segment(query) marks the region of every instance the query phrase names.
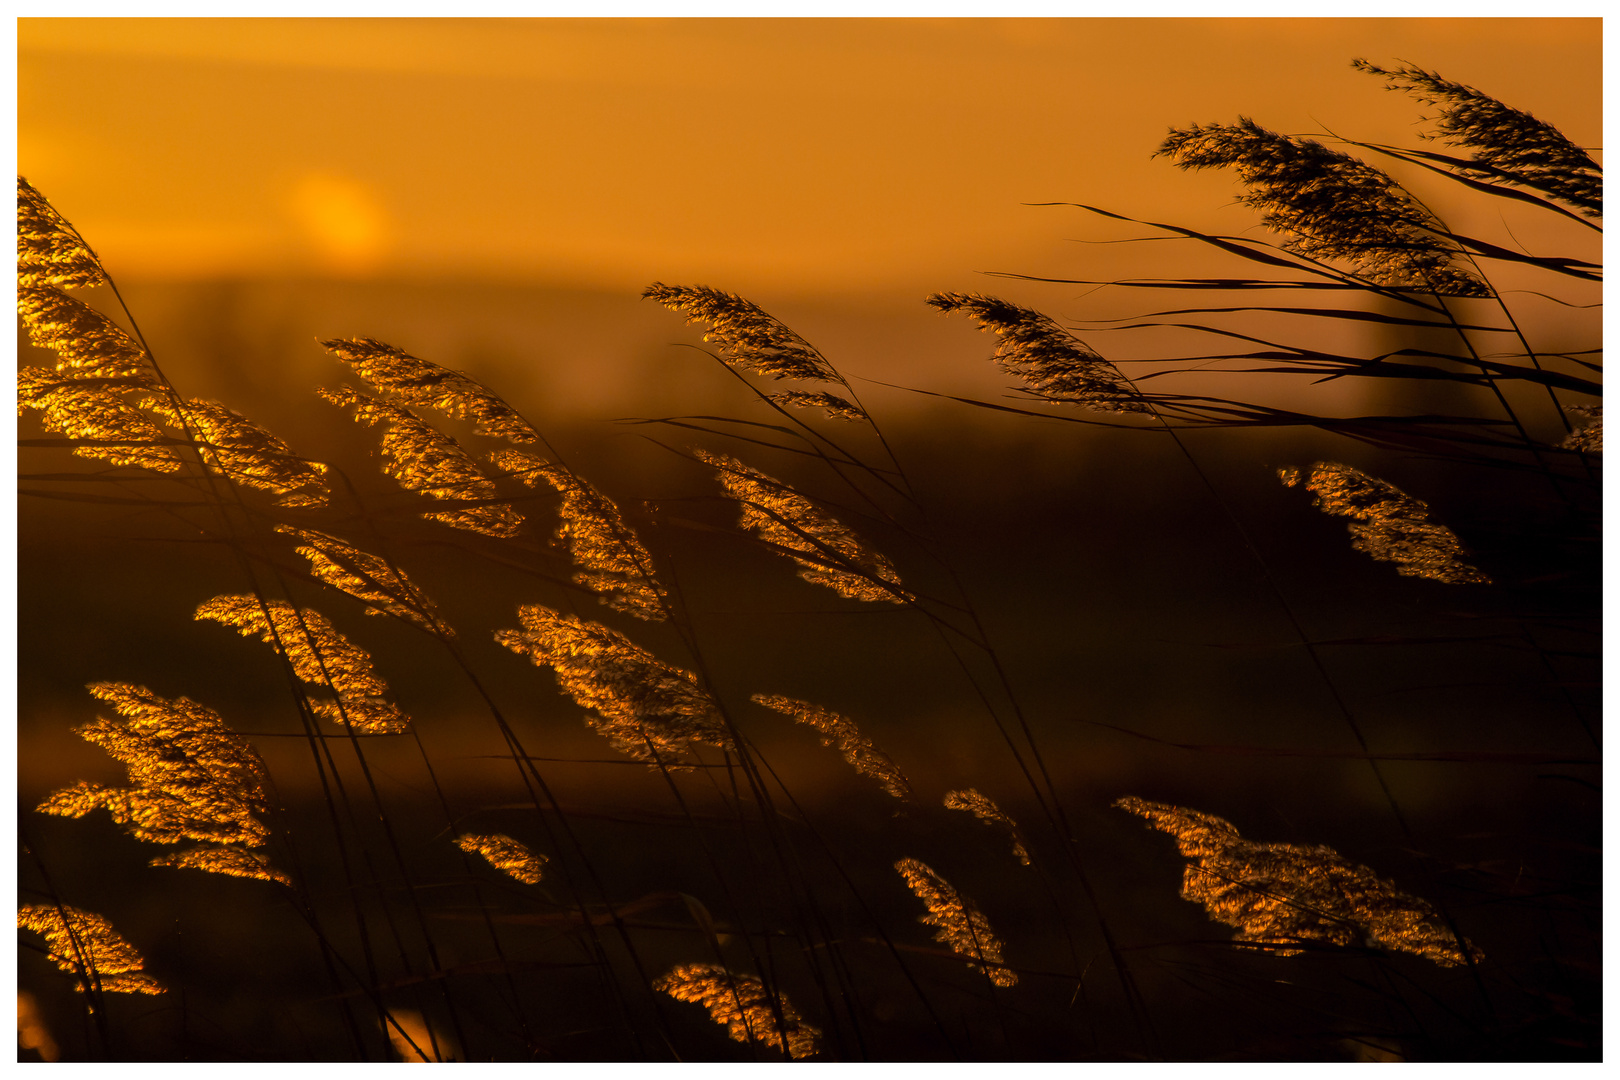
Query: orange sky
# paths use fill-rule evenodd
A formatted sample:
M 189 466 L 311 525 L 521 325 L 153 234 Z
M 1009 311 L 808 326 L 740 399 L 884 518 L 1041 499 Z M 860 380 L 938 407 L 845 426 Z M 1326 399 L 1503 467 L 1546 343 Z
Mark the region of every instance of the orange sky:
M 131 278 L 306 274 L 498 277 L 637 290 L 653 279 L 712 282 L 732 289 L 925 294 L 981 269 L 1056 270 L 1072 259 L 1075 218 L 1019 204 L 1053 200 L 1087 201 L 1162 220 L 1195 221 L 1231 203 L 1231 177 L 1185 174 L 1149 157 L 1168 126 L 1249 116 L 1284 132 L 1340 130 L 1364 139 L 1412 142 L 1418 106 L 1348 67 L 1351 57 L 1419 63 L 1534 113 L 1585 145 L 1601 145 L 1599 20 L 769 20 L 19 19 L 19 168 L 91 238 L 115 272 Z

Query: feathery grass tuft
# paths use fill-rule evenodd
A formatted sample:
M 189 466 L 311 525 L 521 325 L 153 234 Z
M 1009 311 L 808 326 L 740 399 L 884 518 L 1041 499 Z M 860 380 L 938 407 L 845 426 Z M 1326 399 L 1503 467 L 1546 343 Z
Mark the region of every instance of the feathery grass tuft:
M 365 552 L 338 538 L 322 532 L 283 524 L 275 526 L 275 531 L 294 537 L 303 542 L 295 549 L 309 560 L 312 574 L 317 580 L 366 604 L 368 613 L 398 617 L 442 636 L 453 636 L 454 630 L 438 618 L 434 603 L 408 579 L 402 570 L 396 570 L 385 560 Z
M 230 729 L 216 713 L 185 698 L 163 699 L 144 687 L 121 683 L 94 683 L 88 688 L 95 697 L 112 705 L 121 720 L 98 719 L 94 724 L 74 729 L 85 740 L 102 749 L 125 767 L 132 786 L 114 789 L 86 781 L 54 793 L 36 808 L 41 813 L 78 818 L 101 806 L 132 835 L 148 842 L 173 843 L 187 839 L 214 843 L 262 846 L 269 830 L 253 815 L 263 807 L 264 765 L 247 740 Z
M 115 390 L 146 389 L 148 384 L 138 377 L 110 379 L 64 376 L 39 367 L 26 367 L 17 372 L 19 416 L 29 409 L 40 410 L 42 427 L 60 432 L 76 444 L 72 451 L 76 456 L 102 459 L 119 466 L 131 466 L 170 473 L 182 470 L 182 462 L 160 429 L 147 416 L 118 396 Z
M 484 502 L 445 511 L 422 513 L 423 517 L 449 526 L 499 538 L 518 536 L 522 518 L 510 505 L 496 502 L 500 495 L 494 483 L 480 471 L 469 454 L 458 443 L 402 408 L 345 387 L 336 391 L 318 390 L 323 399 L 342 408 L 352 408 L 357 423 L 382 427 L 381 447 L 384 458 L 383 472 L 406 490 L 442 500 L 468 500 Z
M 494 867 L 521 883 L 533 885 L 542 881 L 547 857 L 532 851 L 523 844 L 504 834 L 464 834 L 456 838 L 456 843 L 465 852 L 482 856 Z
M 1044 314 L 990 296 L 949 292 L 931 295 L 926 302 L 945 313 L 964 311 L 979 322 L 980 329 L 995 333 L 1000 339 L 992 359 L 1006 372 L 1024 380 L 1033 393 L 1046 400 L 1080 405 L 1099 411 L 1123 413 L 1151 411 L 1127 379 L 1108 361 Z
M 334 722 L 349 724 L 355 731 L 367 734 L 386 734 L 407 731 L 410 721 L 388 697 L 388 684 L 374 673 L 369 653 L 348 641 L 318 612 L 312 609 L 295 610 L 291 604 L 279 601 L 264 601 L 252 595 L 221 595 L 198 607 L 194 618 L 214 621 L 237 629 L 244 637 L 256 636 L 277 648 L 302 682 L 331 692 L 336 699 L 311 699 L 313 712 Z
M 763 540 L 781 549 L 803 567 L 799 577 L 851 599 L 873 602 L 903 603 L 912 597 L 902 589 L 899 576 L 885 556 L 865 548 L 851 531 L 787 485 L 727 455 L 697 450 L 695 456 L 715 469 L 728 495 L 742 505 L 741 528 L 755 530 Z
M 1011 842 L 1013 855 L 1025 866 L 1031 866 L 1031 858 L 1020 837 L 1016 822 L 993 801 L 976 790 L 971 788 L 946 792 L 942 804 L 947 808 L 971 813 L 984 824 L 1004 830 Z
M 1381 170 L 1312 140 L 1277 134 L 1242 116 L 1235 125 L 1197 125 L 1172 131 L 1159 150 L 1183 169 L 1232 167 L 1250 190 L 1239 200 L 1263 212 L 1263 224 L 1290 237 L 1283 248 L 1313 260 L 1347 260 L 1364 279 L 1386 288 L 1424 290 L 1446 295 L 1485 297 L 1493 295 L 1489 285 L 1469 270 L 1452 263 L 1463 251 L 1444 236 L 1445 228 Z
M 690 964 L 677 967 L 654 983 L 654 988 L 682 1001 L 702 1004 L 716 1023 L 725 1025 L 731 1038 L 740 1043 L 756 1042 L 781 1050 L 794 1059 L 806 1058 L 819 1053 L 820 1030 L 806 1023 L 784 997 L 776 997 L 783 1019 L 779 1028 L 771 999 L 758 977 L 734 973 L 715 965 Z
M 1182 897 L 1203 904 L 1212 919 L 1239 929 L 1233 940 L 1277 945 L 1277 956 L 1296 955 L 1303 950 L 1287 947 L 1304 942 L 1322 942 L 1343 946 L 1358 945 L 1412 953 L 1446 967 L 1483 959 L 1481 951 L 1468 944 L 1470 956 L 1465 957 L 1454 934 L 1430 903 L 1400 891 L 1366 867 L 1353 864 L 1327 846 L 1248 842 L 1230 823 L 1214 815 L 1126 796 L 1113 805 L 1147 819 L 1151 826 L 1174 837 L 1182 854 L 1193 860 L 1184 873 Z
M 148 865 L 155 867 L 166 867 L 192 869 L 229 876 L 271 881 L 291 886 L 291 879 L 271 865 L 267 856 L 240 846 L 201 846 L 152 859 Z
M 595 711 L 586 721 L 625 755 L 656 765 L 667 755 L 683 755 L 694 742 L 728 749 L 732 743 L 717 705 L 689 672 L 665 664 L 618 632 L 538 605 L 525 605 L 518 610 L 524 630 L 497 631 L 495 641 L 539 665 L 552 668 L 563 691 L 581 707 Z
M 1492 579 L 1462 559 L 1465 549 L 1452 531 L 1428 520 L 1429 506 L 1386 482 L 1339 463 L 1317 462 L 1304 486 L 1315 495 L 1315 506 L 1326 513 L 1352 519 L 1348 527 L 1353 537 L 1353 547 L 1377 560 L 1394 562 L 1400 574 L 1453 583 L 1489 584 Z M 1294 487 L 1300 480 L 1299 470 L 1283 469 L 1278 474 L 1285 486 Z
M 867 414 L 853 403 L 837 395 L 823 392 L 785 391 L 767 395 L 768 399 L 782 406 L 796 408 L 819 408 L 824 410 L 830 418 L 848 422 L 869 421 Z
M 684 287 L 655 283 L 644 290 L 643 297 L 654 300 L 672 310 L 685 313 L 689 323 L 708 323 L 703 340 L 718 345 L 722 358 L 733 367 L 778 379 L 789 378 L 807 381 L 843 382 L 833 367 L 811 344 L 759 307 L 740 296 L 704 286 Z
M 143 972 L 145 961 L 137 949 L 114 930 L 110 922 L 102 916 L 66 905 L 25 905 L 18 910 L 18 927 L 45 936 L 49 947 L 47 957 L 63 971 L 81 976 L 75 987 L 83 993 L 87 984 L 102 992 L 133 993 L 154 995 L 166 992 L 166 988 L 153 977 Z
M 595 592 L 607 607 L 649 621 L 664 621 L 665 590 L 651 575 L 652 557 L 625 521 L 616 505 L 593 486 L 565 468 L 550 464 L 522 451 L 508 450 L 491 454 L 492 464 L 534 487 L 543 479 L 563 496 L 557 538 L 567 543 L 574 562 L 581 568 L 573 580 Z
M 926 905 L 928 912 L 917 921 L 937 928 L 934 940 L 949 947 L 953 952 L 977 962 L 968 966 L 984 972 L 994 985 L 1005 988 L 1016 985 L 1018 978 L 1016 973 L 1003 966 L 1002 943 L 993 933 L 986 918 L 969 899 L 960 894 L 927 865 L 909 857 L 893 864 L 911 889 Z
M 97 256 L 67 220 L 34 188 L 23 177 L 18 176 L 18 283 L 24 290 L 49 285 L 65 288 L 86 287 L 104 284 L 107 278 Z
M 473 419 L 477 433 L 526 445 L 543 442 L 537 431 L 502 399 L 468 376 L 411 355 L 391 345 L 367 338 L 325 340 L 322 344 L 335 357 L 350 365 L 358 375 L 378 390 L 412 406 L 436 409 L 458 419 Z
M 860 733 L 852 721 L 836 713 L 808 702 L 777 695 L 754 694 L 751 699 L 757 704 L 784 714 L 819 731 L 823 746 L 836 746 L 845 759 L 858 773 L 878 780 L 885 792 L 897 799 L 906 800 L 912 796 L 909 784 L 894 762 Z
M 53 285 L 18 288 L 18 310 L 33 345 L 58 353 L 57 371 L 71 370 L 85 376 L 132 379 L 143 378 L 155 387 L 150 360 L 141 345 L 105 315 Z
M 152 395 L 140 402 L 143 408 L 162 419 L 173 430 L 183 430 L 188 427 L 205 462 L 235 483 L 280 495 L 277 505 L 296 508 L 317 508 L 327 505 L 326 464 L 298 458 L 284 442 L 235 411 L 217 403 L 192 399 L 177 407 L 168 395 Z
M 1408 93 L 1421 102 L 1441 107 L 1437 117 L 1438 135 L 1425 136 L 1474 150 L 1479 176 L 1539 191 L 1598 219 L 1602 213 L 1602 170 L 1589 154 L 1556 128 L 1475 89 L 1409 64 L 1387 69 L 1358 58 L 1351 63 L 1357 70 L 1386 79 L 1390 89 Z

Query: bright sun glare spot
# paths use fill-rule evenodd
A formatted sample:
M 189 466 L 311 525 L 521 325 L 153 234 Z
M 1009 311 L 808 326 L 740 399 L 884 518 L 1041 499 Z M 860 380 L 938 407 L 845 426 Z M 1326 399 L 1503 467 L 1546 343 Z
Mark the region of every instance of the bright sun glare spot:
M 288 209 L 306 241 L 311 245 L 320 269 L 344 276 L 365 276 L 379 263 L 387 242 L 388 224 L 385 212 L 369 187 L 351 178 L 333 174 L 311 172 L 298 177 L 288 193 Z

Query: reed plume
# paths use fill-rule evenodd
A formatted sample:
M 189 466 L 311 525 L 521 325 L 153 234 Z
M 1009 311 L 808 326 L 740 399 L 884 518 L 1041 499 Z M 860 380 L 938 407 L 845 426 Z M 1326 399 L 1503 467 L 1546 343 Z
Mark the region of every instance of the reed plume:
M 457 845 L 465 852 L 482 856 L 490 865 L 522 883 L 533 885 L 541 882 L 547 857 L 532 851 L 523 844 L 504 834 L 463 834 L 456 839 Z
M 525 445 L 542 443 L 539 433 L 501 398 L 468 376 L 413 356 L 396 347 L 369 338 L 332 339 L 321 343 L 334 357 L 350 365 L 358 375 L 380 391 L 410 406 L 436 409 L 456 419 L 473 419 L 476 433 Z
M 44 286 L 55 286 L 64 288 L 87 287 L 106 283 L 107 278 L 97 256 L 67 220 L 34 188 L 22 176 L 18 176 L 18 286 L 28 289 Z
M 785 391 L 766 395 L 768 399 L 780 405 L 795 408 L 821 408 L 833 419 L 850 422 L 856 422 L 870 419 L 866 413 L 853 403 L 837 395 L 824 392 Z
M 665 620 L 664 590 L 651 574 L 652 558 L 632 529 L 625 522 L 617 506 L 593 486 L 565 468 L 542 461 L 526 452 L 509 450 L 493 453 L 490 460 L 498 467 L 534 487 L 543 479 L 563 497 L 556 537 L 567 544 L 573 560 L 579 568 L 573 580 L 596 593 L 602 603 L 611 608 L 647 621 Z
M 298 538 L 303 543 L 295 549 L 310 561 L 312 577 L 366 604 L 368 614 L 391 615 L 443 636 L 454 636 L 454 630 L 438 618 L 434 603 L 408 579 L 402 570 L 396 570 L 385 560 L 361 550 L 336 537 L 314 530 L 279 524 L 275 531 Z
M 1283 248 L 1312 260 L 1345 260 L 1367 281 L 1391 289 L 1422 289 L 1445 295 L 1487 297 L 1493 294 L 1487 282 L 1452 261 L 1463 253 L 1445 234 L 1444 226 L 1417 203 L 1388 174 L 1349 155 L 1327 148 L 1316 141 L 1277 134 L 1242 116 L 1235 125 L 1198 125 L 1172 130 L 1158 152 L 1185 169 L 1232 167 L 1250 190 L 1239 200 L 1262 212 L 1264 225 L 1289 237 Z
M 1589 217 L 1598 218 L 1602 213 L 1602 170 L 1597 163 L 1556 128 L 1475 89 L 1409 64 L 1386 69 L 1357 58 L 1351 65 L 1362 72 L 1385 78 L 1389 89 L 1407 93 L 1423 103 L 1441 107 L 1436 120 L 1439 134 L 1424 136 L 1471 149 L 1480 167 L 1475 175 L 1538 191 L 1576 208 Z
M 115 379 L 77 377 L 74 373 L 62 375 L 40 367 L 25 367 L 18 372 L 18 416 L 31 409 L 40 411 L 42 427 L 59 432 L 77 444 L 72 451 L 78 457 L 103 459 L 116 466 L 133 466 L 161 472 L 177 472 L 183 467 L 180 458 L 156 424 L 142 412 L 118 396 L 116 390 L 145 389 L 143 380 L 119 377 Z
M 1151 411 L 1128 380 L 1107 360 L 1044 314 L 990 296 L 949 292 L 931 295 L 925 302 L 946 313 L 964 311 L 978 321 L 981 330 L 993 332 L 1000 338 L 992 358 L 1003 370 L 1024 380 L 1033 393 L 1047 400 L 1077 404 L 1099 411 L 1122 413 Z
M 105 315 L 53 285 L 20 285 L 18 289 L 18 309 L 32 345 L 54 351 L 58 354 L 57 371 L 74 371 L 82 376 L 131 380 L 131 385 L 157 386 L 148 355 L 140 344 Z
M 885 792 L 897 799 L 906 800 L 912 796 L 909 784 L 894 762 L 860 733 L 852 721 L 834 712 L 808 702 L 777 695 L 754 694 L 751 699 L 757 704 L 785 714 L 797 722 L 812 727 L 818 732 L 823 746 L 836 747 L 848 763 L 860 774 L 877 780 Z
M 174 843 L 186 839 L 223 844 L 263 845 L 269 831 L 253 814 L 263 806 L 263 763 L 246 739 L 232 731 L 215 712 L 185 698 L 163 699 L 144 687 L 111 682 L 90 684 L 91 695 L 110 704 L 121 720 L 102 719 L 73 731 L 123 764 L 132 786 L 117 789 L 85 781 L 54 793 L 36 808 L 40 812 L 77 819 L 102 806 L 135 838 L 155 843 Z
M 731 1038 L 740 1043 L 756 1042 L 782 1051 L 795 1060 L 819 1053 L 820 1030 L 805 1022 L 784 996 L 777 995 L 776 1001 L 781 1013 L 780 1026 L 772 1006 L 772 1000 L 759 977 L 735 973 L 716 965 L 688 964 L 677 967 L 653 983 L 654 988 L 684 1002 L 699 1003 L 706 1007 L 714 1022 L 725 1025 Z
M 152 859 L 148 864 L 155 867 L 189 868 L 229 876 L 271 881 L 290 886 L 292 882 L 288 876 L 272 866 L 267 856 L 244 847 L 232 845 L 228 846 L 200 846 Z
M 685 754 L 694 742 L 727 749 L 733 744 L 717 705 L 690 672 L 667 665 L 614 630 L 534 604 L 518 609 L 524 630 L 497 631 L 495 641 L 537 664 L 552 669 L 562 690 L 579 706 L 595 712 L 586 722 L 620 751 L 636 759 L 656 765 L 664 756 Z
M 333 693 L 333 699 L 309 699 L 312 712 L 336 723 L 343 723 L 364 734 L 389 734 L 407 731 L 410 720 L 389 698 L 388 684 L 374 673 L 369 653 L 348 641 L 317 611 L 307 608 L 300 610 L 283 601 L 263 601 L 252 595 L 220 595 L 197 607 L 195 619 L 214 621 L 238 630 L 245 637 L 257 636 L 284 656 L 301 682 Z
M 1565 448 L 1595 454 L 1602 452 L 1602 405 L 1582 406 L 1566 406 L 1564 412 L 1585 417 L 1587 422 L 1572 432 L 1561 444 Z
M 934 940 L 948 947 L 955 953 L 971 960 L 969 967 L 984 972 L 993 984 L 1000 987 L 1013 987 L 1018 981 L 1017 974 L 1003 965 L 1003 944 L 993 933 L 987 919 L 970 900 L 959 893 L 931 868 L 917 860 L 907 858 L 894 863 L 895 868 L 926 907 L 928 912 L 917 921 L 937 928 Z
M 327 505 L 326 464 L 300 459 L 284 442 L 235 411 L 215 402 L 192 399 L 179 404 L 167 395 L 152 395 L 141 402 L 142 407 L 176 430 L 189 429 L 204 461 L 235 483 L 281 496 L 275 503 L 290 508 L 317 508 Z
M 806 381 L 843 382 L 831 364 L 807 341 L 753 303 L 737 295 L 704 286 L 684 287 L 654 283 L 645 289 L 642 297 L 654 300 L 672 310 L 686 314 L 688 323 L 707 323 L 703 341 L 715 344 L 727 365 L 775 379 L 789 378 Z
M 742 506 L 740 527 L 753 530 L 767 543 L 775 545 L 802 567 L 800 578 L 834 590 L 841 596 L 862 601 L 900 603 L 913 598 L 902 589 L 898 574 L 885 556 L 865 548 L 850 530 L 784 483 L 751 468 L 729 456 L 696 449 L 695 456 L 715 469 L 728 495 Z
M 1492 579 L 1462 559 L 1465 549 L 1452 531 L 1428 520 L 1429 506 L 1387 483 L 1340 463 L 1317 462 L 1304 486 L 1315 495 L 1315 506 L 1326 513 L 1351 519 L 1349 526 L 1355 548 L 1378 560 L 1394 562 L 1399 573 L 1451 583 L 1489 584 Z M 1301 477 L 1298 469 L 1282 469 L 1278 473 L 1285 486 L 1295 486 Z
M 1126 796 L 1113 805 L 1146 819 L 1152 827 L 1175 837 L 1182 855 L 1194 860 L 1185 870 L 1181 896 L 1203 905 L 1212 919 L 1238 929 L 1233 940 L 1275 945 L 1277 956 L 1297 955 L 1302 949 L 1289 947 L 1304 942 L 1323 942 L 1343 946 L 1358 945 L 1416 954 L 1444 967 L 1482 960 L 1481 951 L 1467 943 L 1468 957 L 1459 949 L 1459 939 L 1430 903 L 1400 891 L 1366 867 L 1352 863 L 1327 846 L 1255 842 L 1242 839 L 1233 825 L 1214 815 Z
M 943 800 L 944 806 L 948 809 L 970 812 L 983 824 L 1005 831 L 1011 844 L 1012 854 L 1025 866 L 1031 865 L 1030 856 L 1022 841 L 1015 821 L 992 800 L 974 789 L 948 791 Z
M 152 976 L 144 972 L 145 961 L 137 949 L 114 930 L 109 921 L 102 916 L 66 905 L 25 905 L 18 909 L 18 927 L 42 935 L 48 943 L 47 957 L 62 971 L 80 976 L 74 985 L 82 992 L 89 986 L 103 992 L 130 993 L 154 995 L 166 992 L 166 988 Z
M 453 527 L 499 538 L 512 538 L 519 534 L 522 517 L 508 504 L 500 503 L 497 486 L 477 468 L 471 457 L 458 443 L 402 408 L 345 387 L 335 391 L 322 389 L 317 392 L 325 401 L 344 408 L 353 408 L 355 422 L 383 428 L 380 443 L 384 461 L 382 471 L 404 489 L 442 500 L 465 500 L 481 503 L 444 511 L 424 512 L 421 517 Z

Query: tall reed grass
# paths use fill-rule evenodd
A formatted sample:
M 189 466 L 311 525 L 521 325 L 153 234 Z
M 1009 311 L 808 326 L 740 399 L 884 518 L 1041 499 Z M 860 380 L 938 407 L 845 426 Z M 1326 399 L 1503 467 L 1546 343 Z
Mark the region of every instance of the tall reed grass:
M 1549 299 L 1579 313 L 1600 276 L 1590 251 L 1601 211 L 1599 166 L 1552 126 L 1426 70 L 1356 66 L 1428 105 L 1445 152 L 1279 134 L 1246 119 L 1172 131 L 1159 152 L 1183 169 L 1229 169 L 1276 242 L 1080 209 L 1220 254 L 1238 268 L 1223 276 L 1051 282 L 1186 297 L 1133 320 L 1082 326 L 988 293 L 940 292 L 926 302 L 990 333 L 1013 396 L 950 405 L 1107 429 L 1173 450 L 1204 509 L 1167 551 L 1231 544 L 1281 640 L 1258 646 L 1308 692 L 1289 743 L 1253 743 L 1213 685 L 1199 742 L 1086 706 L 1089 657 L 1064 659 L 1065 711 L 1020 687 L 1030 673 L 942 515 L 906 441 L 881 430 L 852 373 L 751 300 L 708 286 L 649 285 L 644 296 L 700 327 L 713 371 L 745 397 L 737 415 L 651 418 L 649 449 L 686 469 L 687 490 L 645 499 L 616 498 L 572 466 L 562 444 L 474 376 L 364 336 L 322 342 L 342 383 L 317 393 L 377 438 L 373 462 L 310 459 L 230 406 L 182 396 L 97 253 L 45 196 L 19 178 L 19 310 L 29 346 L 55 355 L 18 373 L 27 448 L 78 458 L 24 477 L 22 493 L 168 525 L 166 544 L 202 544 L 237 576 L 229 591 L 169 596 L 145 617 L 218 624 L 274 655 L 286 723 L 263 733 L 184 695 L 184 663 L 137 681 L 93 681 L 77 732 L 127 773 L 121 786 L 86 780 L 53 792 L 22 815 L 23 1047 L 42 1056 L 120 1059 L 594 1060 L 1597 1058 L 1596 891 L 1585 841 L 1596 825 L 1577 800 L 1523 837 L 1488 834 L 1475 861 L 1423 789 L 1486 791 L 1503 769 L 1536 792 L 1593 786 L 1599 738 L 1579 676 L 1595 658 L 1601 352 L 1533 347 L 1520 308 Z M 882 679 L 922 661 L 960 681 L 948 738 L 973 746 L 971 787 L 906 758 L 918 737 L 867 717 L 819 617 L 765 645 L 792 662 L 790 686 L 738 671 L 694 551 L 720 564 L 733 595 L 790 595 L 880 630 Z M 1358 670 L 1457 645 L 1532 658 L 1553 703 L 1509 741 L 1414 749 L 1357 689 Z M 1311 590 L 1396 590 L 1402 602 L 1440 609 L 1444 632 L 1375 628 L 1336 640 L 1313 627 Z M 1507 201 L 1569 229 L 1572 253 L 1534 254 L 1450 229 L 1443 214 L 1456 201 Z M 1173 389 L 1188 369 L 1326 384 L 1315 412 Z M 1305 802 L 1284 783 L 1261 822 L 1239 779 L 1337 759 L 1361 772 Z M 1355 382 L 1411 397 L 1446 388 L 1458 408 L 1346 415 L 1335 392 Z M 227 915 L 156 941 L 152 897 L 209 896 Z M 398 692 L 401 665 L 427 665 L 454 690 L 457 716 L 435 715 Z M 265 925 L 256 948 L 305 958 L 260 979 L 241 934 L 214 940 L 233 906 Z M 1141 752 L 1105 796 L 1073 780 L 1076 756 Z M 1210 347 L 1177 359 L 1131 352 L 1132 332 L 1158 327 L 1193 333 Z M 209 999 L 222 978 L 287 1025 L 254 1028 Z M 1234 463 L 1309 444 L 1323 457 L 1259 463 L 1234 483 Z M 1392 343 L 1370 357 L 1339 346 L 1369 324 Z M 852 771 L 831 803 L 806 764 Z M 471 756 L 500 764 L 473 786 L 450 775 Z M 122 883 L 85 910 L 95 864 Z M 1497 289 L 1502 273 L 1546 279 L 1534 293 Z M 1329 847 L 1293 820 L 1342 823 Z M 1372 811 L 1344 795 L 1362 781 L 1379 791 Z M 1174 837 L 1183 865 L 1129 814 Z M 1350 535 L 1316 527 L 1313 513 L 1348 519 Z M 1041 566 L 1050 581 L 1098 567 Z M 1025 553 L 998 549 L 989 564 L 1015 567 Z

